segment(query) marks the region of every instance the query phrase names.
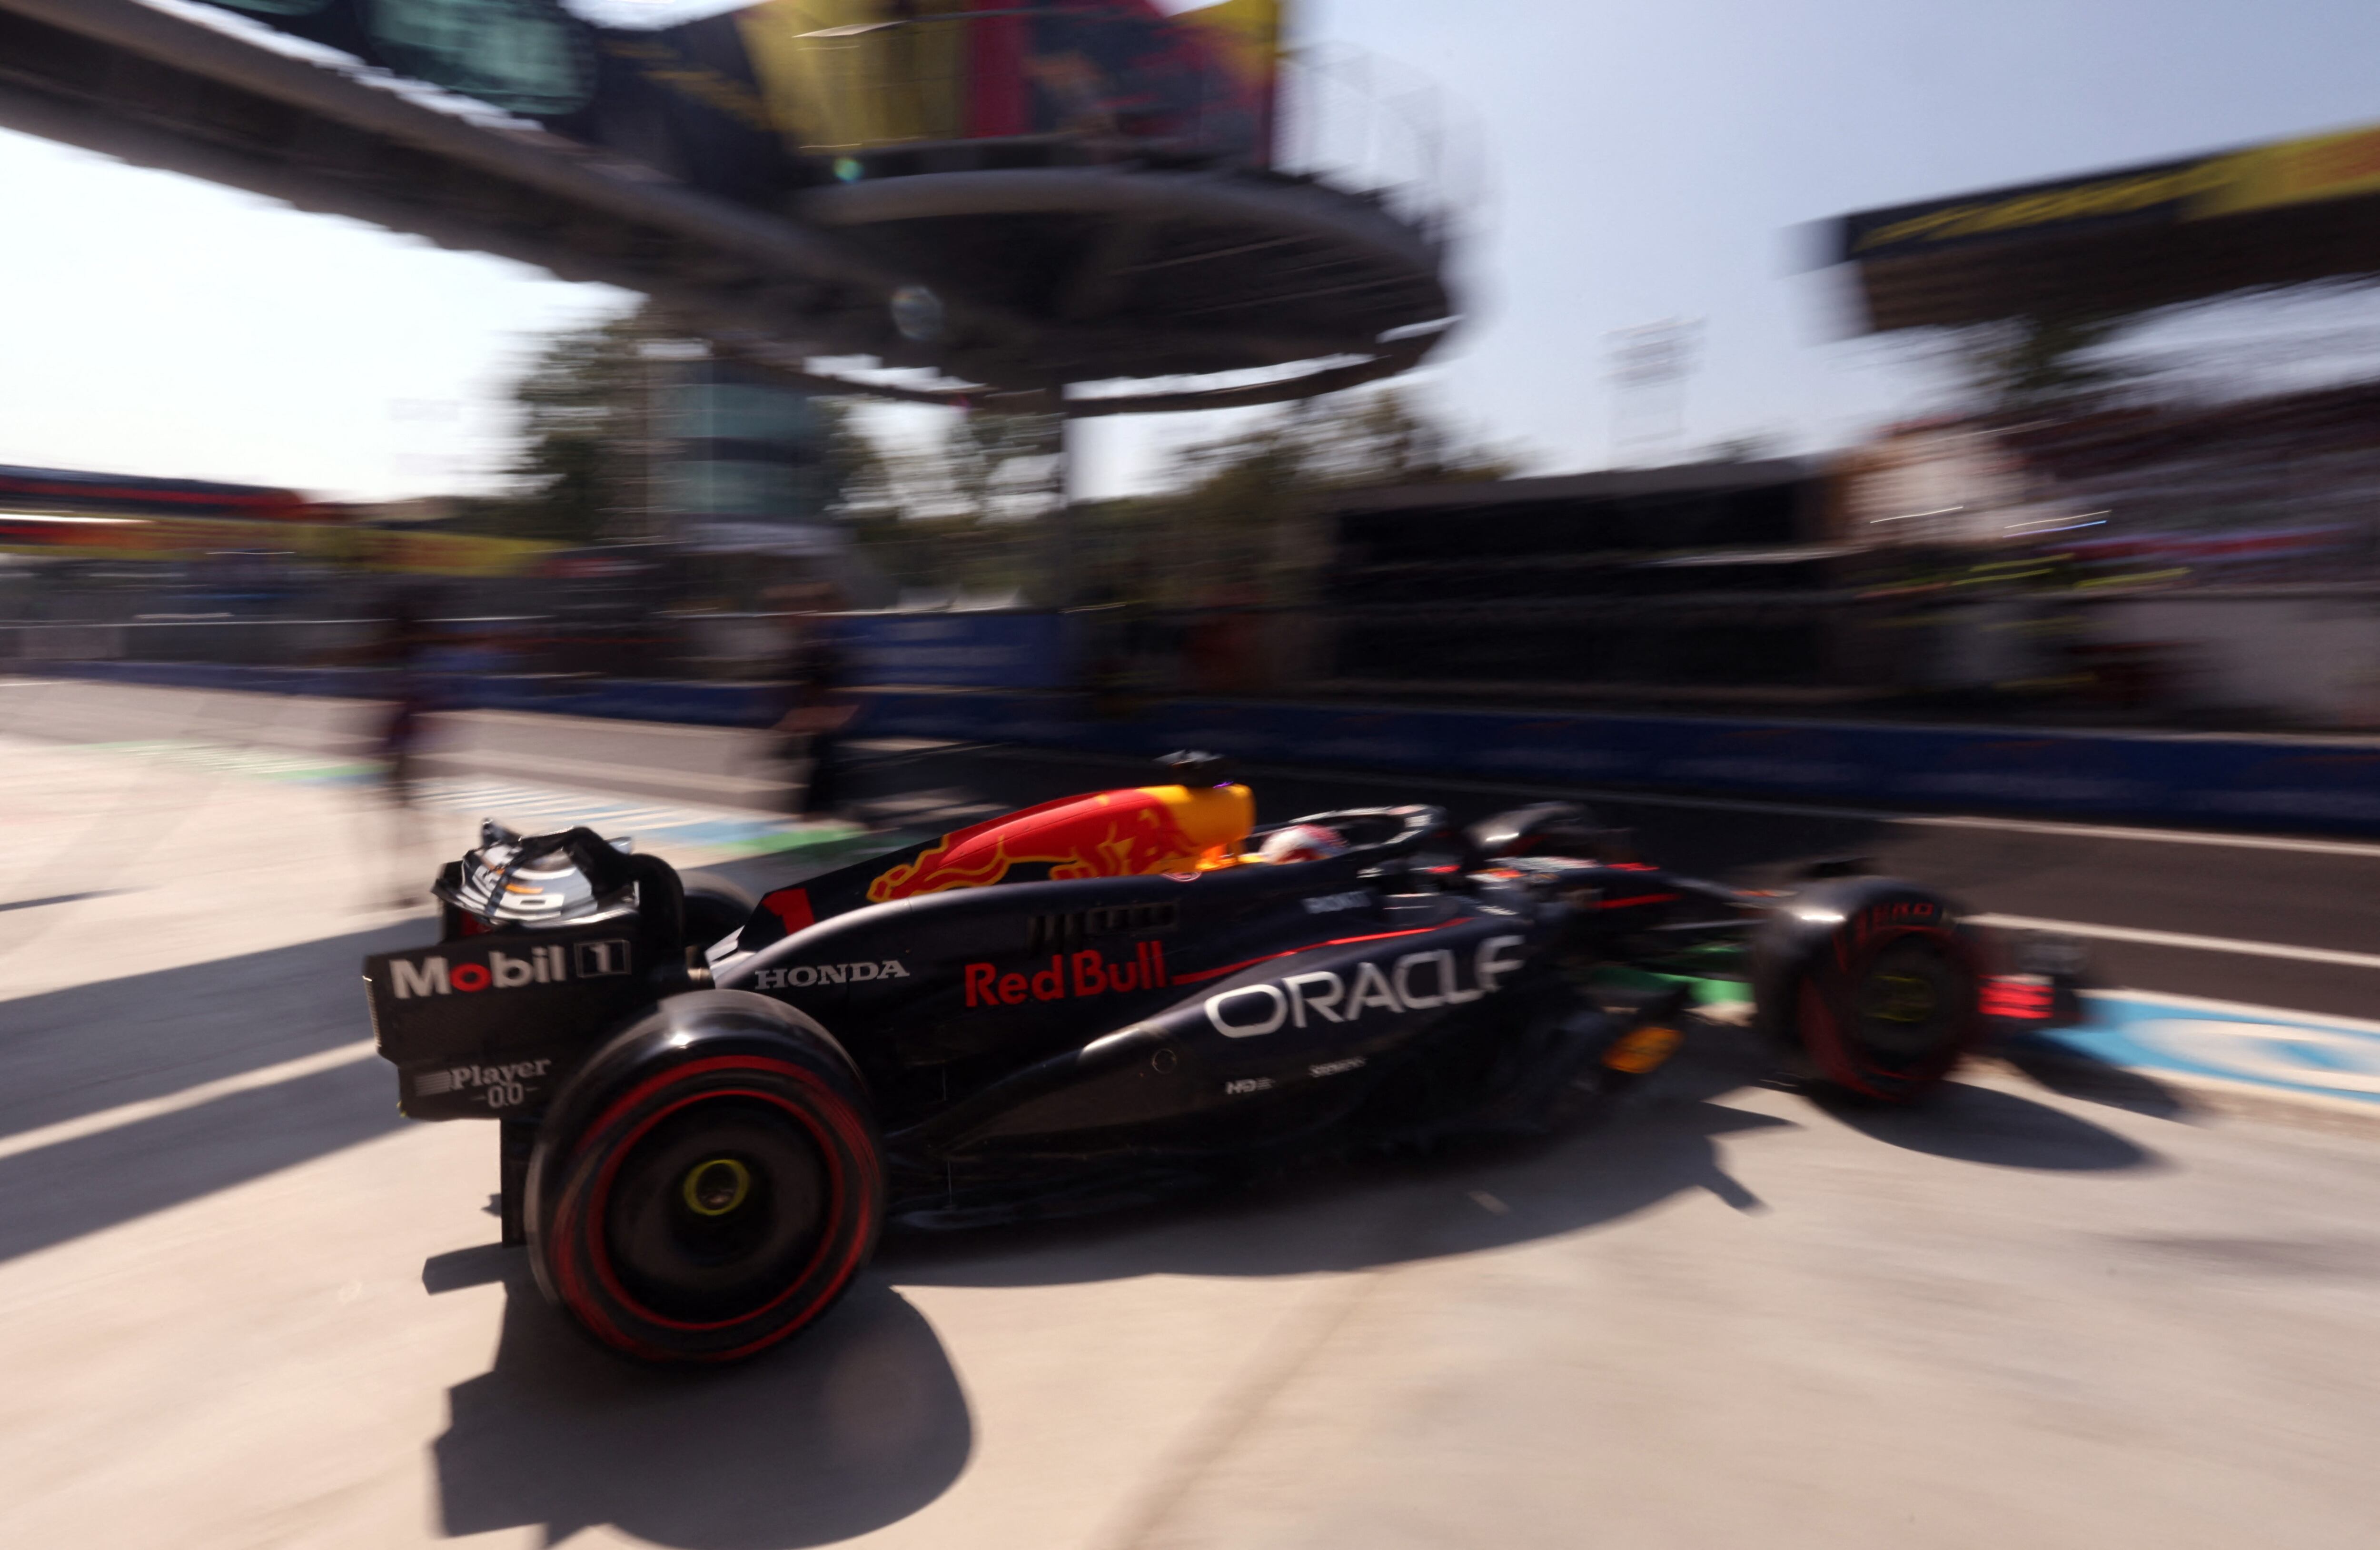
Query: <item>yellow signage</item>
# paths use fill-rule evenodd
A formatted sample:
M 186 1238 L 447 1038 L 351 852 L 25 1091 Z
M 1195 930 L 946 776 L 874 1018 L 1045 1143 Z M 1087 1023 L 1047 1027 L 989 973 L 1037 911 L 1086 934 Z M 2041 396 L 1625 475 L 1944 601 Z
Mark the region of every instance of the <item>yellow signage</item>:
M 2225 158 L 2231 176 L 2190 213 L 2194 218 L 2380 192 L 2380 126 L 2350 131 L 2289 141 Z
M 2173 222 L 2195 221 L 2283 206 L 2380 193 L 2380 126 L 2372 126 L 2100 177 L 1959 200 L 1908 213 L 1867 230 L 1856 229 L 1872 217 L 1853 216 L 1850 257 L 1865 259 L 1893 249 L 1920 249 L 1956 239 L 2159 210 Z
M 51 513 L 0 512 L 0 551 L 55 555 L 66 551 L 91 557 L 163 561 L 220 553 L 280 554 L 351 568 L 420 575 L 497 577 L 525 573 L 560 546 L 536 542 L 458 534 L 283 522 L 257 522 L 196 518 L 110 518 Z

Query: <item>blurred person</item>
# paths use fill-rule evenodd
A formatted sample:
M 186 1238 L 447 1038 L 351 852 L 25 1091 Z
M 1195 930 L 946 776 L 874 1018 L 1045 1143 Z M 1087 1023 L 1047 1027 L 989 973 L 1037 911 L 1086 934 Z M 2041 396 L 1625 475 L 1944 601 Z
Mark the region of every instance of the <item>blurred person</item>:
M 788 763 L 808 757 L 808 773 L 797 792 L 788 791 L 788 810 L 801 819 L 833 818 L 845 800 L 842 738 L 859 709 L 846 692 L 847 666 L 830 618 L 841 604 L 832 586 L 794 592 L 795 611 L 785 673 L 789 706 L 773 729 L 782 738 L 781 755 Z
M 379 684 L 370 745 L 391 815 L 391 851 L 395 880 L 390 902 L 402 909 L 423 901 L 422 882 L 415 865 L 420 824 L 414 800 L 425 716 L 435 706 L 427 661 L 437 638 L 424 599 L 407 591 L 393 596 L 386 613 L 358 653 Z
M 411 594 L 398 594 L 366 649 L 369 662 L 380 670 L 385 698 L 373 749 L 382 767 L 383 782 L 395 806 L 409 808 L 423 714 L 430 709 L 430 691 L 424 667 L 433 636 L 421 601 Z

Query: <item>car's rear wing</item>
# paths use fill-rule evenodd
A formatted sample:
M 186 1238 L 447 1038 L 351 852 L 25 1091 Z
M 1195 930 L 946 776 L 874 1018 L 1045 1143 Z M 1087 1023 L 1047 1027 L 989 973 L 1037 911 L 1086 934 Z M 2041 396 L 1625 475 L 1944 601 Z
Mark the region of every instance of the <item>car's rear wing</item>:
M 655 996 L 638 921 L 615 918 L 578 927 L 501 932 L 367 958 L 363 971 L 379 1053 L 399 1068 L 401 1113 L 420 1119 L 528 1117 L 540 1111 L 554 1086 L 587 1054 L 593 1038 Z

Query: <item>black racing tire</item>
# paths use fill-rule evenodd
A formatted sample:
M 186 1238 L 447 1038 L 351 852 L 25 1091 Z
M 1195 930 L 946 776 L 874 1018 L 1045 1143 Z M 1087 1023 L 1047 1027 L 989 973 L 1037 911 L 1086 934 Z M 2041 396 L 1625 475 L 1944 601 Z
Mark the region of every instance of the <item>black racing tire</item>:
M 1806 1080 L 1865 1102 L 1907 1105 L 1935 1089 L 1983 1039 L 1986 1027 L 1981 1014 L 1982 960 L 1976 945 L 1948 902 L 1915 885 L 1889 879 L 1858 878 L 1825 884 L 1800 896 L 1773 930 L 1755 940 L 1754 980 L 1760 1020 Z
M 740 992 L 705 991 L 673 997 L 604 1046 L 571 1079 L 541 1126 L 530 1168 L 526 1214 L 533 1269 L 542 1292 L 596 1342 L 631 1357 L 655 1362 L 725 1362 L 754 1356 L 818 1321 L 846 1290 L 873 1251 L 885 1214 L 885 1172 L 868 1098 L 847 1056 L 816 1022 L 771 999 Z
M 740 932 L 757 907 L 756 897 L 729 884 L 707 879 L 686 886 L 685 899 L 686 946 L 707 949 L 725 937 Z

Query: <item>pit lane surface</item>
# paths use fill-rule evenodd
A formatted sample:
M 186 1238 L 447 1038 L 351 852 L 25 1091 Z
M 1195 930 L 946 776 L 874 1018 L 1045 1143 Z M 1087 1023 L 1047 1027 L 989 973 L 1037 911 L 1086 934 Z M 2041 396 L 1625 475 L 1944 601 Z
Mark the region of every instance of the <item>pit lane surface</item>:
M 188 1544 L 638 1544 L 692 1545 L 1577 1545 L 2367 1544 L 2380 1503 L 2372 1481 L 2380 1155 L 2367 1140 L 2237 1120 L 2201 1122 L 2146 1078 L 2115 1106 L 1982 1073 L 1924 1115 L 1837 1113 L 1756 1085 L 1721 1044 L 1639 1112 L 1547 1148 L 1301 1178 L 1255 1194 L 1057 1229 L 896 1243 L 832 1321 L 772 1360 L 730 1374 L 646 1374 L 589 1351 L 547 1313 L 483 1210 L 494 1171 L 488 1127 L 403 1125 L 379 1062 L 341 1057 L 365 1031 L 353 974 L 361 953 L 420 938 L 421 920 L 381 908 L 364 807 L 334 775 L 280 780 L 100 745 L 173 739 L 338 763 L 354 708 L 50 685 L 0 690 L 0 831 L 9 856 L 0 923 L 0 1543 Z M 2001 912 L 2350 950 L 2375 856 L 1645 805 L 1627 813 L 1662 860 L 1751 882 L 1810 855 L 1856 848 Z M 625 793 L 692 813 L 755 804 L 777 779 L 735 735 L 495 717 L 453 734 L 450 776 Z M 927 818 L 1115 782 L 1115 769 L 1008 753 L 891 751 L 863 789 Z M 2370 975 L 2334 964 L 2260 983 L 2258 959 L 2157 950 L 2117 967 L 2102 947 L 2103 978 L 2314 1012 L 2368 1009 Z M 1258 778 L 1266 815 L 1439 795 L 1416 783 Z M 550 784 L 498 763 L 541 758 L 582 765 Z M 1467 814 L 1512 799 L 1466 788 L 1441 797 Z M 753 877 L 789 875 L 797 859 L 736 861 Z M 2290 927 L 2287 897 L 2328 901 Z

